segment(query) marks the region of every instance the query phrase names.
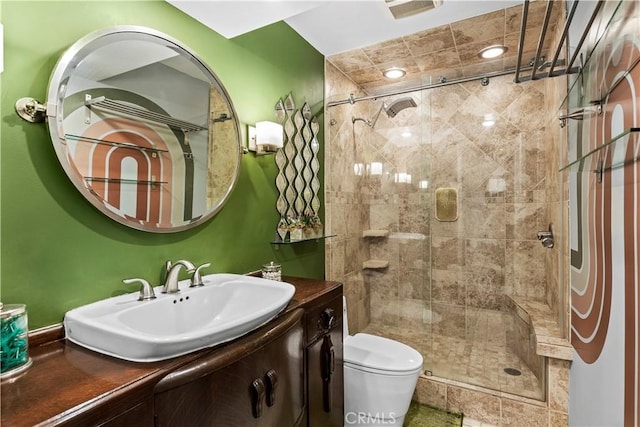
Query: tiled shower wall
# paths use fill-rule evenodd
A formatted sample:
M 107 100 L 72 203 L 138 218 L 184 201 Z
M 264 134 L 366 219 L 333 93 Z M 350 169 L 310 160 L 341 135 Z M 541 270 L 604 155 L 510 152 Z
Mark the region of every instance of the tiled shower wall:
M 545 80 L 514 85 L 511 75 L 491 79 L 487 87 L 476 81 L 407 94 L 418 103 L 418 108 L 408 108 L 390 120 L 383 112 L 373 130 L 362 121 L 351 122 L 352 117 L 373 118 L 381 101 L 367 101 L 327 108 L 326 157 L 327 225 L 331 234 L 338 234 L 327 243 L 327 278 L 344 282 L 349 305 L 350 326 L 355 331 L 362 329 L 372 319 L 387 322 L 405 322 L 417 315 L 422 320 L 424 305 L 431 303 L 432 312 L 447 317 L 455 323 L 463 322 L 466 306 L 502 310 L 506 295 L 518 295 L 542 301 L 558 299 L 558 292 L 547 290 L 546 251 L 537 239 L 537 231 L 546 230 L 551 220 L 548 203 L 553 195 L 546 180 L 548 161 L 552 158 L 547 130 L 550 118 L 545 100 Z M 434 215 L 434 190 L 448 187 L 458 189 L 459 219 L 454 222 L 439 222 Z M 362 95 L 356 86 L 328 62 L 326 69 L 327 97 L 329 101 Z M 362 262 L 368 259 L 389 260 L 389 268 L 380 270 L 362 270 Z M 382 228 L 392 232 L 388 238 L 362 238 L 362 230 Z M 374 161 L 384 164 L 382 176 L 367 174 L 366 166 Z M 394 183 L 396 173 L 410 173 L 412 184 Z M 497 123 L 485 129 L 482 124 L 486 115 L 492 115 Z M 409 138 L 399 135 L 404 129 L 413 132 Z M 419 188 L 419 181 L 428 181 L 427 189 Z M 361 176 L 357 172 L 359 163 L 365 168 Z M 393 96 L 387 103 L 402 96 Z
M 362 272 L 362 262 L 369 258 L 368 248 L 362 239 L 362 231 L 367 228 L 369 223 L 367 206 L 363 205 L 364 196 L 360 191 L 354 170 L 357 155 L 354 139 L 362 140 L 361 135 L 356 138 L 355 130 L 363 130 L 363 126 L 352 126 L 351 119 L 352 115 L 365 114 L 364 103 L 352 105 L 337 106 L 326 110 L 325 153 L 325 232 L 337 236 L 326 240 L 326 279 L 343 282 L 344 292 L 349 302 L 348 308 L 349 324 L 354 333 L 362 329 L 370 322 L 370 289 L 365 284 Z M 356 96 L 364 95 L 356 85 L 328 62 L 326 62 L 325 73 L 326 98 L 330 100 L 336 96 L 352 93 Z
M 545 149 L 547 140 L 544 116 L 540 114 L 544 107 L 544 82 L 513 84 L 511 75 L 492 79 L 487 87 L 476 81 L 432 90 L 432 117 L 434 133 L 432 137 L 433 187 L 455 187 L 460 191 L 460 216 L 457 222 L 432 221 L 432 303 L 460 307 L 475 307 L 501 310 L 504 306 L 506 294 L 542 300 L 546 297 L 545 252 L 537 238 L 537 231 L 547 229 L 545 179 L 547 153 Z M 486 128 L 481 125 L 486 114 L 494 115 L 495 125 Z

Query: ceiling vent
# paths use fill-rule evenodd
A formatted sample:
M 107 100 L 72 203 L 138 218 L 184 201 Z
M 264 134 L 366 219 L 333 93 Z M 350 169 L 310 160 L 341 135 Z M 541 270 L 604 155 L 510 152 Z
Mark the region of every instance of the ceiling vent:
M 407 17 L 433 9 L 440 6 L 443 2 L 443 0 L 384 0 L 395 19 L 398 19 Z

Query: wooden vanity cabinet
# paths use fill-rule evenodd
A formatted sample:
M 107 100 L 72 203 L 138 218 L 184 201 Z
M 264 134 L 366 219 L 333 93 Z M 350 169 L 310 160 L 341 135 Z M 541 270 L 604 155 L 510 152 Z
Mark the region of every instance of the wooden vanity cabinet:
M 253 426 L 270 427 L 295 426 L 304 424 L 305 405 L 304 390 L 304 337 L 302 321 L 304 309 L 297 309 L 237 342 L 228 349 L 221 349 L 182 367 L 162 379 L 154 388 L 155 426 Z
M 108 427 L 201 426 L 320 427 L 343 426 L 342 309 L 342 284 L 314 279 L 286 277 L 287 281 L 297 286 L 294 298 L 282 314 L 265 325 L 230 343 L 164 361 L 144 363 L 131 362 L 100 354 L 67 341 L 61 325 L 29 335 L 30 354 L 34 363 L 24 374 L 1 382 L 0 426 L 104 426 Z
M 153 426 L 153 400 L 150 398 L 138 404 L 103 423 L 96 423 L 101 427 L 110 427 Z

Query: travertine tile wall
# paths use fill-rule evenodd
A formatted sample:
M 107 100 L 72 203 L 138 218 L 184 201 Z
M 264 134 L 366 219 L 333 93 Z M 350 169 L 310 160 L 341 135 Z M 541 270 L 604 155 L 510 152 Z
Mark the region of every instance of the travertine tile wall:
M 451 309 L 462 309 L 466 306 L 499 310 L 505 307 L 505 295 L 516 295 L 543 301 L 546 295 L 546 280 L 544 264 L 544 251 L 537 239 L 537 230 L 546 229 L 548 220 L 545 216 L 545 167 L 547 156 L 545 123 L 540 113 L 544 107 L 544 82 L 513 84 L 511 76 L 492 78 L 488 86 L 482 86 L 478 81 L 431 90 L 432 103 L 431 116 L 433 131 L 431 139 L 433 170 L 431 178 L 433 188 L 448 187 L 458 188 L 460 209 L 458 222 L 431 221 L 432 255 L 432 297 L 434 304 L 445 304 Z M 485 115 L 496 121 L 492 127 L 483 127 Z
M 356 138 L 351 120 L 353 114 L 361 117 L 367 113 L 365 102 L 352 105 L 337 106 L 326 110 L 325 131 L 325 232 L 337 236 L 326 240 L 326 278 L 343 282 L 345 295 L 349 303 L 348 307 L 349 325 L 354 332 L 363 329 L 370 321 L 370 293 L 362 274 L 362 262 L 369 258 L 368 248 L 362 240 L 362 230 L 368 227 L 368 212 L 363 202 L 363 195 L 355 178 L 353 165 L 357 162 L 358 153 L 354 141 L 362 141 L 361 137 Z M 327 61 L 325 69 L 325 82 L 326 97 L 329 102 L 352 92 L 356 97 L 364 95 L 358 87 Z
M 328 108 L 327 180 L 327 224 L 331 233 L 339 235 L 327 244 L 328 277 L 345 282 L 347 296 L 356 301 L 352 323 L 356 330 L 365 326 L 370 316 L 394 323 L 408 316 L 400 310 L 406 300 L 431 301 L 433 311 L 442 315 L 464 318 L 464 307 L 503 309 L 506 295 L 517 295 L 539 300 L 547 299 L 545 253 L 535 234 L 548 228 L 546 172 L 548 158 L 547 116 L 539 113 L 545 110 L 545 81 L 513 84 L 510 76 L 491 78 L 489 86 L 483 86 L 477 81 L 408 94 L 419 106 L 403 110 L 392 120 L 382 113 L 373 129 L 360 120 L 352 124 L 351 117 L 373 118 L 381 101 L 370 101 Z M 459 196 L 459 219 L 454 222 L 439 222 L 433 216 L 433 196 L 435 188 L 457 188 Z M 328 100 L 342 99 L 359 89 L 328 62 L 327 66 Z M 377 271 L 362 270 L 362 262 L 368 258 L 389 260 L 389 268 Z M 362 239 L 362 231 L 367 229 L 388 229 L 391 233 L 388 238 Z M 367 175 L 365 166 L 374 162 L 383 163 L 383 175 Z M 411 174 L 411 185 L 393 182 L 396 173 Z M 482 123 L 488 114 L 496 121 L 493 127 L 484 127 Z M 354 170 L 356 164 L 364 164 L 365 172 L 358 176 Z M 428 181 L 428 189 L 419 188 L 419 181 Z M 411 137 L 401 137 L 402 131 L 411 131 Z
M 519 296 L 547 303 L 556 315 L 560 327 L 568 337 L 568 290 L 566 274 L 567 210 L 566 178 L 557 168 L 564 163 L 566 138 L 557 121 L 558 108 L 567 88 L 564 77 L 516 84 L 508 77 L 492 78 L 488 87 L 472 82 L 409 94 L 419 104 L 418 108 L 405 110 L 391 121 L 383 114 L 373 130 L 360 121 L 351 124 L 351 117 L 373 118 L 380 101 L 351 104 L 326 109 L 327 226 L 339 236 L 327 242 L 327 278 L 343 281 L 348 301 L 352 333 L 377 320 L 410 328 L 427 321 L 425 307 L 431 308 L 428 314 L 442 320 L 424 332 L 436 334 L 465 334 L 466 307 L 505 309 L 505 295 Z M 546 403 L 434 377 L 420 377 L 415 399 L 442 408 L 461 411 L 467 416 L 497 425 L 567 425 L 569 361 L 549 358 L 546 382 Z M 433 215 L 433 190 L 439 187 L 456 187 L 459 192 L 460 218 L 455 222 L 438 222 Z M 327 101 L 365 95 L 359 87 L 327 61 Z M 388 176 L 356 175 L 354 165 L 381 161 Z M 551 223 L 557 240 L 554 250 L 544 249 L 536 237 L 537 231 L 546 230 Z M 388 270 L 362 270 L 362 262 L 375 257 L 390 261 Z M 392 233 L 388 238 L 362 239 L 362 229 L 388 228 Z M 412 174 L 412 185 L 393 184 L 393 174 L 400 172 Z M 487 113 L 497 119 L 494 127 L 484 128 L 481 123 Z M 414 134 L 406 140 L 398 135 L 406 129 Z M 419 188 L 418 181 L 425 179 L 429 182 L 427 190 Z

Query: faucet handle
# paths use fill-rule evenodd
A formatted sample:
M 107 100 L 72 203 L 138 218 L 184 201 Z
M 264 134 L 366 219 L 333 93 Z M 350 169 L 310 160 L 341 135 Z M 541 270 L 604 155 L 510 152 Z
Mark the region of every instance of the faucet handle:
M 140 283 L 140 294 L 138 300 L 141 301 L 151 300 L 156 298 L 153 288 L 147 280 L 139 278 L 131 278 L 129 279 L 123 279 L 123 283 L 127 284 Z
M 212 263 L 206 263 L 197 267 L 194 272 L 191 281 L 190 287 L 197 287 L 204 286 L 204 285 L 200 271 L 201 269 L 210 267 Z

